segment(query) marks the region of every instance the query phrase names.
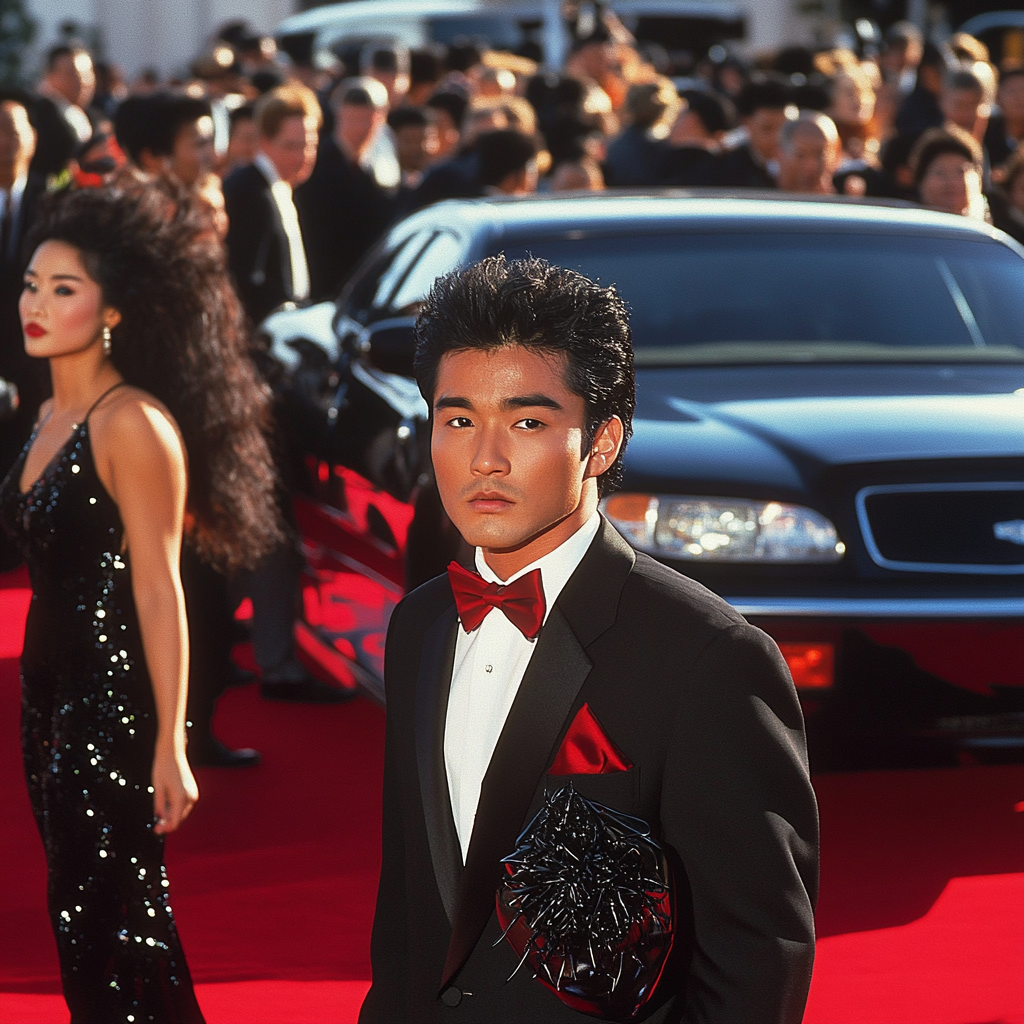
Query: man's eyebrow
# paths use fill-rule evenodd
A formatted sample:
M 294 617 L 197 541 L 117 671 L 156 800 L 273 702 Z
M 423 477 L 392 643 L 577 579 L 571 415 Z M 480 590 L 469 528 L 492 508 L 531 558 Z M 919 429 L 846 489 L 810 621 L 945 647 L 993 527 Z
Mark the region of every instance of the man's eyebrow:
M 434 406 L 435 410 L 440 410 L 454 408 L 471 410 L 474 407 L 469 399 L 461 396 L 442 396 L 436 401 Z
M 562 405 L 552 397 L 540 393 L 517 396 L 513 396 L 502 400 L 502 407 L 507 410 L 538 407 L 547 408 L 559 411 L 563 409 Z

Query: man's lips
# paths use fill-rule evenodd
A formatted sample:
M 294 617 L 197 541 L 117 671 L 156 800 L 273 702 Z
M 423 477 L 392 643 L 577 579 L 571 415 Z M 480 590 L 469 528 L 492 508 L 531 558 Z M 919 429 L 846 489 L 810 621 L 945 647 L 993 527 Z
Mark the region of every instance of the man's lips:
M 41 337 L 48 333 L 42 326 L 34 322 L 28 322 L 23 329 L 25 334 L 30 337 L 35 338 Z
M 499 512 L 505 510 L 515 503 L 509 498 L 495 492 L 478 492 L 470 497 L 467 502 L 471 508 L 479 512 Z

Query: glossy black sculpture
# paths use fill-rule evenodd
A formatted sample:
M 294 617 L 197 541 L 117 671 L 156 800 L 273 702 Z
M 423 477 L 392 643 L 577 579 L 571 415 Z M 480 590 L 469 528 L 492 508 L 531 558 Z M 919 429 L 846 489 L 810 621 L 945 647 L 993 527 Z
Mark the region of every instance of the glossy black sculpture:
M 633 1020 L 652 996 L 672 947 L 675 919 L 673 894 L 668 862 L 645 823 L 583 798 L 570 783 L 553 795 L 520 836 L 514 853 L 504 859 L 507 875 L 497 892 L 497 913 L 506 938 L 538 980 L 575 1011 L 615 1022 Z

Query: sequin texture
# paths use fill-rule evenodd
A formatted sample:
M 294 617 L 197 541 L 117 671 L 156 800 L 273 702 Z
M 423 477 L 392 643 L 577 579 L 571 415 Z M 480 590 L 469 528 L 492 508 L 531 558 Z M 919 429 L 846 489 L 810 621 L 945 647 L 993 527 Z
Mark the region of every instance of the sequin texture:
M 75 1024 L 203 1024 L 168 899 L 163 837 L 155 833 L 151 776 L 157 729 L 156 710 L 132 594 L 131 570 L 127 554 L 122 555 L 123 528 L 117 507 L 95 473 L 87 420 L 75 431 L 30 489 L 20 494 L 20 478 L 34 435 L 0 487 L 0 519 L 27 559 L 33 589 L 22 659 L 22 744 L 29 795 L 48 861 L 48 907 L 58 948 L 64 991 Z

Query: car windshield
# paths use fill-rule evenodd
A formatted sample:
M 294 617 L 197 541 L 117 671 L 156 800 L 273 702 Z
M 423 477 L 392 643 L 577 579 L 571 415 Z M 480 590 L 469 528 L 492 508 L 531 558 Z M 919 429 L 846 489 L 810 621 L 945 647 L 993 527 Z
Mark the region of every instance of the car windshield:
M 990 241 L 887 234 L 748 232 L 564 237 L 505 247 L 509 258 L 530 253 L 616 287 L 629 306 L 638 364 L 713 362 L 981 359 L 1024 359 L 1024 260 L 1007 247 Z

